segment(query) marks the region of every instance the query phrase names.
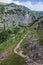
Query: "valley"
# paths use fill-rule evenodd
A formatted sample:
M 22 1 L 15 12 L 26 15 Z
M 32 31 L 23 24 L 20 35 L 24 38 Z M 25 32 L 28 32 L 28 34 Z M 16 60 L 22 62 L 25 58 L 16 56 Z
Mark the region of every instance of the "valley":
M 43 16 L 39 16 L 31 11 L 31 10 L 25 7 L 26 6 L 17 5 L 13 3 L 9 4 L 5 4 L 0 6 L 0 65 L 43 65 Z

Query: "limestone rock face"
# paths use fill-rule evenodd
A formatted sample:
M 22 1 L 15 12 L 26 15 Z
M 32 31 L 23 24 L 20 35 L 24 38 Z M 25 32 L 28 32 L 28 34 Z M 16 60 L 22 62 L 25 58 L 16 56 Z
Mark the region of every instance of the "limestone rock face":
M 6 25 L 5 24 L 6 28 L 6 30 L 8 26 L 12 26 L 16 27 L 23 26 L 28 26 L 35 21 L 35 16 L 30 13 L 29 14 L 29 9 L 23 6 L 17 5 L 13 3 L 9 4 L 5 6 L 4 7 L 4 12 L 3 16 L 2 21 L 4 21 Z

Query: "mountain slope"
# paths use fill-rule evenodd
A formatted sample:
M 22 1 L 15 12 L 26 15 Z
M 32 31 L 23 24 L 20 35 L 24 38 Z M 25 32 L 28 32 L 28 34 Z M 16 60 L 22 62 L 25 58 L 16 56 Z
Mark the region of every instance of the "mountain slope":
M 39 16 L 43 16 L 43 11 L 32 11 L 34 15 L 35 14 Z
M 20 26 L 30 26 L 30 24 L 34 22 L 36 20 L 36 16 L 33 14 L 32 14 L 31 10 L 23 6 L 17 5 L 13 3 L 5 5 L 4 5 L 2 9 L 1 7 L 1 12 L 0 12 L 3 16 L 1 16 L 2 18 L 1 17 L 2 21 L 5 21 L 6 30 L 9 26 L 19 27 Z M 2 14 L 2 13 L 3 13 L 4 14 Z
M 0 2 L 1 7 L 3 5 L 5 5 L 9 3 Z
M 41 18 L 35 23 L 30 27 L 29 32 L 30 32 L 26 38 L 22 43 L 21 45 L 21 49 L 25 52 L 23 52 L 24 56 L 26 53 L 27 57 L 26 55 L 27 65 L 33 64 L 34 65 L 40 65 L 38 64 L 42 65 L 41 64 L 43 65 L 43 17 Z M 39 62 L 39 60 L 40 60 L 40 61 Z

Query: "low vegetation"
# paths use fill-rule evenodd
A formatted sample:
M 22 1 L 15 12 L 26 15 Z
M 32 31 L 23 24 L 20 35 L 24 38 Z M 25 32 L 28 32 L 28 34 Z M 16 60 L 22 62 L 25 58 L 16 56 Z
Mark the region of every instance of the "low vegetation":
M 0 44 L 5 41 L 9 38 L 9 33 L 7 31 L 3 31 L 1 32 L 0 33 Z
M 13 53 L 8 57 L 10 58 L 6 58 L 8 59 L 0 63 L 0 65 L 22 65 L 26 64 L 25 59 Z
M 23 27 L 17 28 L 10 27 L 6 30 L 4 30 L 1 32 L 0 33 L 0 54 L 4 53 L 2 52 L 10 51 L 9 56 L 3 61 L 1 62 L 0 60 L 0 65 L 24 65 L 25 63 L 25 59 L 22 58 L 14 53 L 14 49 L 15 47 L 24 36 L 28 31 L 30 32 L 29 35 L 32 34 L 30 35 L 36 34 L 36 30 L 37 22 L 33 24 L 32 23 L 31 27 L 27 28 Z M 43 33 L 41 32 L 37 32 L 38 40 L 38 44 L 43 45 Z M 25 39 L 20 46 L 22 46 L 20 47 L 24 49 L 24 52 L 27 52 L 26 47 L 27 46 L 23 46 L 27 43 L 26 39 Z M 11 10 L 12 11 L 9 11 L 5 14 L 9 13 L 10 15 L 12 13 L 13 14 L 15 13 Z M 25 15 L 25 10 L 24 13 L 20 12 L 24 15 L 23 16 Z M 0 12 L 2 13 L 4 11 Z M 3 13 L 3 14 L 4 14 L 5 13 Z
M 4 31 L 0 32 L 0 44 L 5 41 L 11 37 L 11 35 L 16 34 L 17 34 L 20 29 L 18 28 L 13 28 L 11 27 L 6 30 L 2 30 Z
M 29 27 L 29 31 L 31 32 L 28 34 L 30 36 L 32 35 L 32 36 L 35 36 L 35 38 L 37 39 L 37 44 L 39 44 L 39 45 L 43 46 L 43 31 L 40 30 L 40 31 L 38 30 L 38 32 L 37 32 L 37 24 L 38 24 L 38 21 L 35 22 L 34 24 L 31 25 L 31 27 Z M 21 43 L 20 47 L 25 51 L 23 53 L 25 54 L 26 53 L 29 51 L 26 49 L 29 46 L 29 41 L 28 38 L 25 38 L 25 40 Z M 40 19 L 39 19 L 40 20 Z M 39 28 L 40 29 L 40 28 Z M 28 36 L 27 37 L 28 37 Z M 27 41 L 28 40 L 28 41 Z
M 38 39 L 38 43 L 39 45 L 43 45 L 43 32 L 39 31 L 41 32 L 37 32 Z
M 23 58 L 19 56 L 14 53 L 14 49 L 15 47 L 18 43 L 23 37 L 27 32 L 27 27 L 26 29 L 23 27 L 24 28 L 20 27 L 19 31 L 11 38 L 8 39 L 10 40 L 5 41 L 1 44 L 0 45 L 0 54 L 1 54 L 6 51 L 10 51 L 9 56 L 2 62 L 0 62 L 0 65 L 24 65 L 26 63 L 24 58 Z M 10 28 L 10 30 L 11 30 L 11 29 Z M 16 33 L 16 30 L 15 31 Z

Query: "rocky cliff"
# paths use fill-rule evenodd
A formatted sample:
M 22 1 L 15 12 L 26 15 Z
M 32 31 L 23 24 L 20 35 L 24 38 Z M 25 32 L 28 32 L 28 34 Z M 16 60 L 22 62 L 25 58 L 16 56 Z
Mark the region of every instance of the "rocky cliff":
M 2 21 L 0 22 L 4 22 L 6 27 L 6 30 L 8 26 L 12 26 L 16 27 L 23 26 L 28 26 L 36 20 L 36 19 L 35 15 L 32 14 L 29 9 L 23 6 L 14 4 L 15 3 L 10 3 L 12 4 L 8 4 L 3 6 L 2 5 L 3 9 L 1 8 L 3 11 L 1 13 L 3 12 L 2 17 Z

